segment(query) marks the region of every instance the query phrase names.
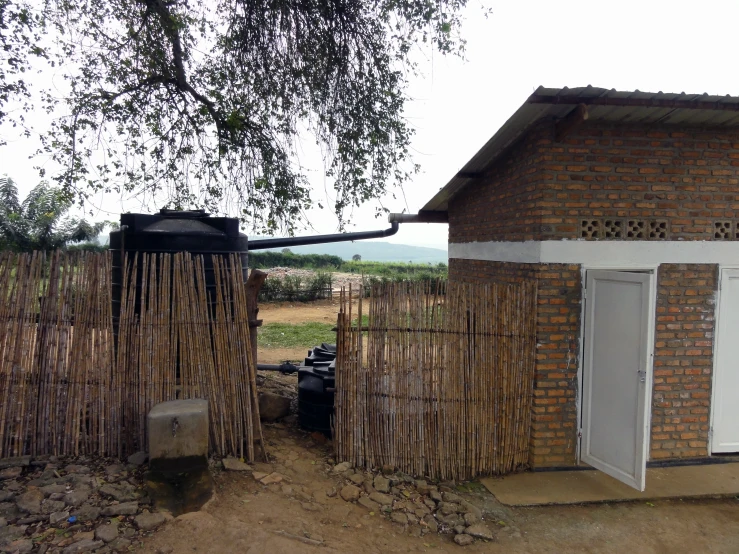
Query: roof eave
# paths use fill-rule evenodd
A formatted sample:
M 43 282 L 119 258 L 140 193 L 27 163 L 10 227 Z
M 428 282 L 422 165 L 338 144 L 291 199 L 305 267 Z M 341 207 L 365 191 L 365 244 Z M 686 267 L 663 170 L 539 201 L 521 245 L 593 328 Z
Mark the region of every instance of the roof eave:
M 444 212 L 448 210 L 449 201 L 463 189 L 481 175 L 485 175 L 490 166 L 525 135 L 537 122 L 546 117 L 560 119 L 566 116 L 579 105 L 583 104 L 601 112 L 633 107 L 637 117 L 640 109 L 655 113 L 665 113 L 665 119 L 673 114 L 685 114 L 684 118 L 694 125 L 704 125 L 717 124 L 739 126 L 739 97 L 699 94 L 645 93 L 637 90 L 629 92 L 591 87 L 550 89 L 540 86 L 506 122 L 442 189 L 424 205 L 421 211 L 434 212 Z M 730 112 L 737 115 L 696 117 L 696 113 L 720 112 Z

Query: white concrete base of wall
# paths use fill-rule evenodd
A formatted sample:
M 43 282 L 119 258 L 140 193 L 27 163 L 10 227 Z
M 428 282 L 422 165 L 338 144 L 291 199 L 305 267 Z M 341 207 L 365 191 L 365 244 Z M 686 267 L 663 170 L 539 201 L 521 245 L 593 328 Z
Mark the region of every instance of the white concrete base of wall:
M 579 264 L 590 267 L 655 267 L 663 263 L 708 264 L 733 265 L 739 264 L 739 241 L 580 241 L 552 240 L 550 241 L 530 241 L 512 242 L 496 241 L 449 244 L 449 258 L 518 263 L 554 263 Z

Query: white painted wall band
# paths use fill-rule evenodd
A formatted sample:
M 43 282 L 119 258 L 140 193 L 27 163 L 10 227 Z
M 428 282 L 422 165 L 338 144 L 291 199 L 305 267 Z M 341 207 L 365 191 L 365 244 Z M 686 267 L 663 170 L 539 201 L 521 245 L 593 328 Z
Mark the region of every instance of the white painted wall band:
M 449 258 L 490 261 L 524 263 L 564 263 L 579 264 L 591 267 L 630 267 L 655 266 L 664 263 L 716 264 L 729 265 L 739 264 L 739 241 L 574 241 L 553 240 L 545 241 L 449 243 Z

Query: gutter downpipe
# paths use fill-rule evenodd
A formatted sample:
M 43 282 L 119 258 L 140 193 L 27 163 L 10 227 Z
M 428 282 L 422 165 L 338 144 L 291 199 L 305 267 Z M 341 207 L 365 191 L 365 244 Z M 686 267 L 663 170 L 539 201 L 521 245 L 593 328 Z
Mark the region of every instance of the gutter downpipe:
M 352 241 L 388 237 L 396 234 L 399 229 L 399 222 L 392 221 L 390 228 L 382 230 L 348 233 L 342 233 L 310 236 L 304 237 L 289 237 L 268 239 L 250 240 L 248 244 L 249 251 L 264 249 L 328 243 Z
M 395 213 L 389 214 L 388 221 L 392 223 L 448 223 L 448 212 L 421 211 L 417 214 Z
M 279 248 L 306 245 L 353 241 L 388 237 L 394 235 L 398 232 L 400 223 L 448 223 L 448 217 L 447 212 L 422 212 L 418 214 L 392 213 L 387 218 L 392 227 L 382 230 L 307 236 L 308 237 L 291 237 L 250 240 L 248 246 L 248 251 L 272 248 Z

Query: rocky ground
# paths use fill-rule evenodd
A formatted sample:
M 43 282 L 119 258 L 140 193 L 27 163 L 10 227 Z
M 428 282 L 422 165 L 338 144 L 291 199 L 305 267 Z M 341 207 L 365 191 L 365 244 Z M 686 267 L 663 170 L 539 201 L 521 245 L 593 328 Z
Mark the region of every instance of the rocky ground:
M 213 469 L 217 495 L 201 513 L 179 516 L 160 533 L 144 541 L 144 551 L 154 553 L 179 551 L 187 546 L 200 552 L 313 552 L 312 548 L 321 548 L 323 552 L 387 552 L 406 551 L 407 541 L 430 545 L 450 544 L 452 548 L 491 541 L 501 534 L 509 536 L 518 532 L 512 523 L 506 530 L 501 524 L 504 514 L 476 494 L 451 483 L 433 483 L 406 475 L 387 467 L 374 472 L 353 468 L 347 463 L 336 463 L 332 444 L 323 435 L 302 431 L 297 426 L 296 416 L 292 414 L 275 423 L 264 423 L 265 444 L 270 462 L 245 463 L 236 459 L 225 459 Z M 218 548 L 211 544 L 219 538 Z M 281 385 L 271 388 L 275 394 Z
M 402 474 L 387 467 L 368 472 L 334 460 L 333 445 L 322 436 L 299 430 L 294 413 L 263 426 L 268 460 L 247 464 L 237 459 L 213 460 L 214 497 L 201 510 L 174 517 L 155 511 L 143 488 L 145 467 L 141 454 L 128 462 L 91 458 L 26 458 L 0 461 L 0 552 L 141 552 L 145 554 L 215 554 L 306 553 L 335 554 L 353 552 L 385 554 L 397 552 L 515 554 L 575 552 L 622 553 L 739 552 L 739 502 L 735 499 L 651 502 L 507 509 L 476 483 L 438 483 Z M 278 396 L 291 378 L 283 375 L 275 382 L 265 381 L 262 388 Z
M 412 537 L 422 537 L 429 534 L 445 534 L 453 536 L 455 543 L 461 546 L 471 545 L 475 540 L 490 541 L 495 538 L 494 532 L 484 519 L 483 510 L 461 496 L 457 491 L 455 482 L 433 484 L 399 472 L 388 466 L 376 473 L 354 469 L 347 461 L 333 465 L 333 458 L 328 458 L 323 468 L 326 477 L 335 480 L 336 486 L 328 487 L 323 493 L 328 498 L 339 498 L 348 503 L 353 503 L 365 509 L 369 515 L 384 518 Z M 265 473 L 235 459 L 223 459 L 222 463 L 224 470 L 249 472 L 254 480 L 261 485 L 280 485 L 280 492 L 289 496 L 295 496 L 307 503 L 317 499 L 310 489 L 294 484 L 292 479 L 276 471 Z M 298 454 L 293 453 L 285 460 L 292 463 L 298 459 Z M 320 435 L 313 434 L 312 438 L 318 442 L 324 442 Z M 311 504 L 303 504 L 304 509 Z M 503 521 L 493 521 L 494 525 Z
M 263 425 L 269 461 L 243 465 L 238 459 L 226 462 L 235 469 L 214 468 L 215 496 L 201 511 L 179 516 L 143 540 L 141 551 L 147 554 L 190 552 L 197 554 L 236 554 L 287 553 L 291 554 L 388 553 L 446 553 L 525 554 L 570 552 L 619 554 L 629 552 L 663 554 L 679 552 L 724 553 L 739 552 L 739 502 L 735 499 L 648 502 L 528 508 L 510 508 L 502 505 L 478 483 L 437 483 L 381 468 L 372 472 L 350 467 L 334 460 L 333 445 L 323 437 L 299 430 L 293 414 L 277 422 Z
M 472 544 L 475 540 L 492 540 L 496 537 L 488 524 L 484 521 L 482 509 L 458 495 L 455 482 L 435 484 L 395 471 L 393 467 L 385 466 L 380 474 L 362 471 L 354 471 L 349 462 L 342 462 L 330 468 L 332 473 L 342 475 L 345 484 L 339 491 L 340 498 L 348 502 L 356 502 L 373 514 L 377 513 L 382 514 L 390 521 L 406 528 L 409 535 L 419 537 L 432 533 L 439 533 L 453 535 L 455 544 L 463 546 Z M 326 495 L 336 495 L 336 490 L 329 490 Z
M 199 510 L 176 517 L 156 510 L 145 489 L 146 456 L 141 452 L 124 461 L 88 457 L 60 458 L 45 456 L 0 460 L 0 552 L 63 554 L 79 552 L 140 552 L 146 554 L 236 554 L 287 553 L 291 554 L 388 553 L 494 553 L 517 554 L 575 552 L 622 553 L 739 552 L 739 500 L 729 499 L 518 508 L 504 507 L 478 483 L 434 482 L 385 467 L 368 471 L 335 459 L 333 444 L 322 435 L 300 430 L 295 413 L 297 376 L 268 372 L 259 375 L 260 402 L 269 421 L 263 423 L 264 445 L 269 459 L 247 464 L 237 459 L 211 460 L 214 496 Z
M 116 460 L 83 457 L 71 458 L 60 458 L 53 456 L 23 457 L 0 460 L 0 552 L 16 553 L 67 554 L 82 552 L 123 552 L 138 544 L 144 535 L 151 532 L 165 521 L 167 515 L 150 511 L 150 501 L 142 487 L 142 476 L 147 454 L 139 453 L 129 457 L 127 464 Z

